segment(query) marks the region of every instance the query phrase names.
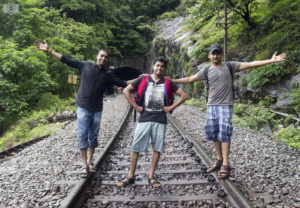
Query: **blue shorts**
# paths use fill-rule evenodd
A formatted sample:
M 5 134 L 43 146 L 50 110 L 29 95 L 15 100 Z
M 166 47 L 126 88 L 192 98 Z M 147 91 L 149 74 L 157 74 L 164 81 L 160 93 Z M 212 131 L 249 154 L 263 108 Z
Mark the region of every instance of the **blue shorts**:
M 101 117 L 102 115 L 102 111 L 98 112 L 91 112 L 82 108 L 78 107 L 77 108 L 77 118 L 78 138 L 78 145 L 79 149 L 95 148 L 99 145 L 97 140 L 100 128 Z
M 132 147 L 132 151 L 135 152 L 146 152 L 150 137 L 151 137 L 152 145 L 154 151 L 158 152 L 162 152 L 163 150 L 164 141 L 166 129 L 166 124 L 163 124 L 155 122 L 140 122 L 142 123 L 138 123 L 136 128 Z
M 214 105 L 212 106 L 207 106 L 207 118 L 205 127 L 206 139 L 215 141 L 217 140 L 221 142 L 231 142 L 230 138 L 232 134 L 233 131 L 232 120 L 233 107 L 228 105 L 224 106 L 218 105 Z

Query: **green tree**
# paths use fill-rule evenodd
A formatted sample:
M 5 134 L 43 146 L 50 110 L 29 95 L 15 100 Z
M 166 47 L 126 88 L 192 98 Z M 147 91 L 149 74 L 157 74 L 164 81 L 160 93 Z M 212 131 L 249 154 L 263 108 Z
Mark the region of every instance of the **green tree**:
M 200 19 L 202 23 L 197 24 L 195 29 L 199 29 L 204 22 L 216 16 L 222 17 L 224 13 L 224 0 L 187 0 L 184 4 L 187 9 L 189 14 L 190 14 L 190 18 Z M 250 28 L 255 28 L 256 24 L 252 16 L 252 12 L 253 13 L 257 7 L 258 1 L 256 0 L 226 0 L 228 12 L 232 11 L 232 18 L 235 21 L 239 21 L 239 18 L 243 20 L 247 23 Z
M 16 43 L 10 41 L 6 41 L 1 38 L 0 41 L 0 110 L 0 134 L 7 125 L 5 121 L 14 120 L 21 112 L 30 108 L 33 104 L 37 102 L 41 94 L 50 90 L 53 85 L 55 84 L 51 78 L 47 70 L 47 60 L 44 54 L 37 51 L 33 46 L 19 51 Z

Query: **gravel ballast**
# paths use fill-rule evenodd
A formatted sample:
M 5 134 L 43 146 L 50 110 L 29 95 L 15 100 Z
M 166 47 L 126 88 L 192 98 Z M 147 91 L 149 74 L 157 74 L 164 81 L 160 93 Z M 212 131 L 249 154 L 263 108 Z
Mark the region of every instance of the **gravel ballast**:
M 232 169 L 230 178 L 250 200 L 255 207 L 300 207 L 300 151 L 288 146 L 277 140 L 273 139 L 265 134 L 234 125 L 234 132 L 232 138 L 230 157 L 230 165 Z M 211 158 L 216 159 L 213 143 L 205 140 L 205 133 L 204 128 L 206 115 L 200 108 L 183 105 L 174 111 L 173 115 L 194 138 L 196 138 L 200 145 L 204 147 Z
M 73 121 L 64 128 L 54 134 L 43 140 L 24 149 L 13 156 L 5 159 L 0 162 L 0 207 L 14 207 L 18 208 L 39 207 L 59 207 L 62 201 L 76 184 L 69 183 L 64 184 L 59 182 L 66 181 L 76 182 L 80 180 L 79 175 L 82 169 L 80 152 L 77 145 L 77 130 L 76 121 Z M 94 159 L 97 158 L 107 142 L 111 139 L 118 127 L 127 109 L 127 102 L 122 94 L 116 97 L 108 97 L 104 99 L 104 108 L 102 116 L 100 133 L 98 141 L 100 146 L 95 150 Z
M 62 184 L 61 181 L 68 181 L 75 182 L 80 180 L 79 175 L 82 167 L 80 153 L 77 147 L 77 131 L 76 122 L 74 120 L 63 129 L 43 140 L 26 148 L 12 156 L 0 161 L 0 207 L 59 207 L 62 201 L 76 184 L 68 183 Z M 230 159 L 230 165 L 232 169 L 230 180 L 231 179 L 251 201 L 255 207 L 300 207 L 300 151 L 285 145 L 278 141 L 258 132 L 234 125 L 234 133 L 232 140 Z M 98 156 L 105 145 L 114 134 L 125 113 L 127 106 L 127 102 L 122 94 L 115 97 L 109 97 L 105 99 L 99 141 L 99 146 L 96 150 L 95 154 L 95 158 Z M 183 126 L 207 151 L 210 156 L 215 159 L 215 153 L 212 142 L 206 141 L 204 129 L 205 121 L 205 113 L 198 108 L 185 105 L 182 105 L 173 112 L 173 116 L 180 121 Z

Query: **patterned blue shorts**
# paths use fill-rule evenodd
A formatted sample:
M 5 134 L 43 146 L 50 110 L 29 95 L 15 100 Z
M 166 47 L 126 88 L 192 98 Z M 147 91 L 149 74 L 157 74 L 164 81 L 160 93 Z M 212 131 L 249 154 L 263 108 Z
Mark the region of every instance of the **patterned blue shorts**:
M 217 105 L 213 105 L 211 106 L 207 106 L 207 118 L 205 127 L 206 139 L 215 141 L 216 140 L 220 141 L 221 142 L 231 142 L 230 138 L 232 134 L 233 130 L 232 121 L 233 106 L 226 105 L 226 106 Z

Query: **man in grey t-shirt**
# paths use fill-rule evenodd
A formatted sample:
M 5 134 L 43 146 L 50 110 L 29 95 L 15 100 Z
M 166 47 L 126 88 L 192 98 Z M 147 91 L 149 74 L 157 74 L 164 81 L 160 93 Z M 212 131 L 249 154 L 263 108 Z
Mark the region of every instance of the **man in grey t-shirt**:
M 234 103 L 233 94 L 233 85 L 231 73 L 226 64 L 222 62 L 222 48 L 220 44 L 212 44 L 209 49 L 208 57 L 213 65 L 208 68 L 207 78 L 208 78 L 209 93 L 207 105 L 207 115 L 205 129 L 206 139 L 213 141 L 217 156 L 217 160 L 215 162 L 207 171 L 209 173 L 221 169 L 218 174 L 218 178 L 223 179 L 230 177 L 229 166 L 229 155 L 232 131 L 233 131 L 232 123 L 233 101 Z M 286 57 L 285 53 L 278 55 L 276 51 L 271 59 L 248 62 L 228 62 L 231 66 L 233 75 L 236 72 L 268 64 L 284 61 Z M 179 84 L 191 83 L 200 80 L 206 80 L 205 68 L 202 68 L 199 72 L 192 76 L 173 80 L 172 81 Z

